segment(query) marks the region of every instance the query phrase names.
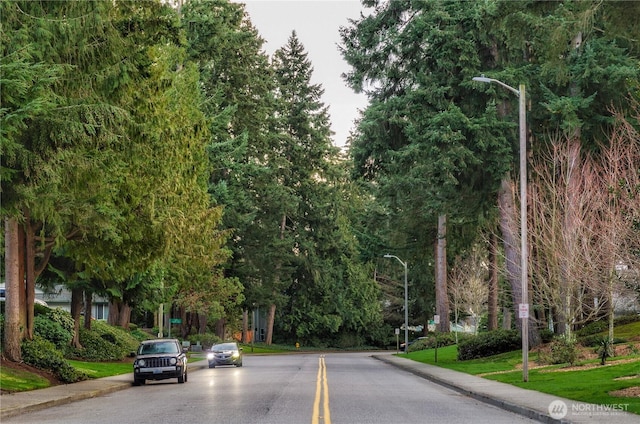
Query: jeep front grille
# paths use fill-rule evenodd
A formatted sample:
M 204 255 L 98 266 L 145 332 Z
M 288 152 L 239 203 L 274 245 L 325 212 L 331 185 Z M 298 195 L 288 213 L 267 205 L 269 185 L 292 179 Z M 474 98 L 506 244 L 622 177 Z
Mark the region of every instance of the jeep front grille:
M 150 359 L 145 359 L 145 367 L 148 368 L 154 368 L 167 367 L 171 366 L 170 361 L 171 358 L 148 358 Z

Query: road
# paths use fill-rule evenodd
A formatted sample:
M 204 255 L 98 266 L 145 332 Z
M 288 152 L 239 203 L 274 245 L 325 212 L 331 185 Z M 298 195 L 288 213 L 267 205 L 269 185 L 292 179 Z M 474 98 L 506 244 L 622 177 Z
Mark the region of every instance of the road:
M 332 353 L 328 354 L 302 354 L 267 356 L 246 355 L 242 368 L 224 367 L 189 372 L 187 384 L 179 384 L 174 380 L 148 382 L 145 386 L 133 387 L 107 395 L 5 419 L 2 424 L 17 423 L 105 424 L 118 423 L 153 424 L 176 422 L 181 423 L 285 424 L 296 423 L 324 424 L 391 423 L 424 423 L 428 422 L 505 424 L 533 422 L 520 416 L 472 399 L 372 358 L 367 353 Z

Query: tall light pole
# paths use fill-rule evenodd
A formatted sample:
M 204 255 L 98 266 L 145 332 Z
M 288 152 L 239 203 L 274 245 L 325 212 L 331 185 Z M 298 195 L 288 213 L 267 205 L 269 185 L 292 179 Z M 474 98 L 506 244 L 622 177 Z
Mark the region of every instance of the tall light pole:
M 528 382 L 528 322 L 529 314 L 528 291 L 528 261 L 527 238 L 527 177 L 526 154 L 526 108 L 525 85 L 520 83 L 518 90 L 498 80 L 483 76 L 473 78 L 473 81 L 488 83 L 495 83 L 516 94 L 519 98 L 519 142 L 520 178 L 520 195 L 521 247 L 521 284 L 522 298 L 519 307 L 519 316 L 522 320 L 521 326 L 522 344 L 523 376 L 523 381 Z
M 404 337 L 405 341 L 404 346 L 404 352 L 408 354 L 408 291 L 407 268 L 407 262 L 404 262 L 396 256 L 388 254 L 384 254 L 384 258 L 394 258 L 402 264 L 404 268 Z

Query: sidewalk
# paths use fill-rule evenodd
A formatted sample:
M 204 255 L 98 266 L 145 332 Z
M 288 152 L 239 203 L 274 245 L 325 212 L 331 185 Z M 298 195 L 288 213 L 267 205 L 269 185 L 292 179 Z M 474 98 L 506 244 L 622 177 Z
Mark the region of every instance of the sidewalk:
M 372 355 L 377 359 L 476 399 L 541 422 L 550 423 L 565 423 L 588 424 L 600 423 L 609 421 L 618 424 L 638 424 L 640 420 L 638 415 L 617 410 L 605 409 L 601 406 L 574 401 L 489 380 L 463 373 L 413 361 L 387 353 Z M 131 387 L 133 379 L 132 373 L 104 378 L 84 381 L 67 385 L 54 386 L 49 388 L 0 396 L 0 420 L 23 413 L 94 397 Z M 189 363 L 190 372 L 207 367 L 207 360 Z M 553 419 L 549 411 L 551 404 L 554 415 L 563 419 Z
M 75 401 L 96 397 L 131 387 L 133 382 L 133 373 L 131 373 L 96 379 L 92 379 L 70 384 L 54 386 L 43 389 L 0 395 L 0 422 L 5 418 L 29 412 L 69 403 Z M 200 361 L 189 363 L 189 373 L 209 366 L 205 359 Z

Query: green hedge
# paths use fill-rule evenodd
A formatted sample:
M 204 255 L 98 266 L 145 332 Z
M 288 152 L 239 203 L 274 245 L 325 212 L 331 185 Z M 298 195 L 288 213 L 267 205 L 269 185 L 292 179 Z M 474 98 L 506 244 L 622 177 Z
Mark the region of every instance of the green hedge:
M 458 345 L 458 360 L 466 360 L 486 357 L 505 352 L 516 350 L 521 348 L 521 338 L 518 332 L 513 330 L 497 330 L 481 334 L 473 337 L 467 337 L 460 341 Z
M 43 338 L 53 343 L 58 349 L 62 349 L 69 344 L 73 336 L 72 332 L 65 328 L 56 320 L 52 320 L 49 316 L 41 315 L 36 315 L 34 319 L 34 332 Z
M 410 352 L 422 350 L 436 348 L 436 337 L 433 333 L 429 333 L 429 335 L 425 338 L 417 340 L 408 347 Z M 437 333 L 437 346 L 440 347 L 448 346 L 456 344 L 456 337 L 455 333 Z M 459 343 L 463 338 L 470 337 L 465 333 L 458 333 L 458 339 Z
M 93 321 L 91 332 L 82 327 L 80 329 L 80 343 L 82 348 L 78 349 L 68 345 L 65 348 L 65 356 L 72 359 L 94 361 L 117 361 L 122 360 L 138 347 L 140 341 L 129 334 L 129 332 L 118 327 L 114 327 L 100 321 Z
M 199 342 L 203 349 L 208 349 L 212 346 L 221 342 L 222 342 L 222 339 L 216 335 L 211 333 L 206 333 L 204 334 L 193 334 L 188 336 L 188 339 L 191 345 L 195 345 Z
M 33 340 L 24 340 L 21 345 L 22 360 L 26 363 L 40 369 L 51 371 L 58 379 L 65 383 L 72 383 L 87 379 L 87 375 L 77 370 L 66 361 L 59 350 L 57 350 L 55 344 L 45 339 L 38 335 L 35 335 Z

